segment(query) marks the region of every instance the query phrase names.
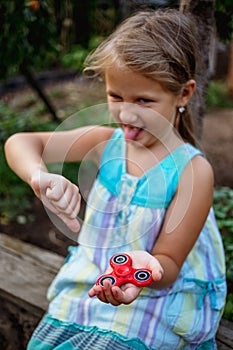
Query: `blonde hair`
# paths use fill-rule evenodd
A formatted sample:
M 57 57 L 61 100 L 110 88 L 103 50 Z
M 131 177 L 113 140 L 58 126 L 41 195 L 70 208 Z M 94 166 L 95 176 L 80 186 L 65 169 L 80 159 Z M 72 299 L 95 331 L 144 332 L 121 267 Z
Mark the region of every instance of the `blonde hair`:
M 194 24 L 189 16 L 176 10 L 156 11 L 147 11 L 139 12 L 127 19 L 92 53 L 86 58 L 84 72 L 91 72 L 104 78 L 106 69 L 115 65 L 123 69 L 129 69 L 159 82 L 166 90 L 178 95 L 180 94 L 185 83 L 191 79 L 195 79 L 196 57 L 196 42 L 194 32 Z M 177 111 L 177 118 L 176 127 L 183 139 L 195 145 L 191 117 L 188 106 L 182 114 Z

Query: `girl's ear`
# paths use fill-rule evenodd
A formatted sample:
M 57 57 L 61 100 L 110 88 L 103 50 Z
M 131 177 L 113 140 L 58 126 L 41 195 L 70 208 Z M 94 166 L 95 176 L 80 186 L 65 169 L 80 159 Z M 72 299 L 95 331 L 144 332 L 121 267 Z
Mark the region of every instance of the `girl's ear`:
M 196 81 L 192 79 L 188 81 L 187 81 L 183 88 L 181 93 L 179 97 L 178 98 L 177 107 L 185 106 L 188 102 L 192 96 L 196 88 Z

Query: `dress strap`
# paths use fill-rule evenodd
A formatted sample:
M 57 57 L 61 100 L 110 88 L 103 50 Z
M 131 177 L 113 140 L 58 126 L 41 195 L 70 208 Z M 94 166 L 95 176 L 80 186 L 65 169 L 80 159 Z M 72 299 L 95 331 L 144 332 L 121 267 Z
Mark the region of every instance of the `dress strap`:
M 131 204 L 135 204 L 140 206 L 154 208 L 166 208 L 171 201 L 176 191 L 180 177 L 184 169 L 191 160 L 191 159 L 197 155 L 202 155 L 201 151 L 189 144 L 185 143 L 178 147 L 170 154 L 153 167 L 144 173 L 140 178 L 136 178 L 129 174 L 126 174 L 126 159 L 126 145 L 122 129 L 118 128 L 113 134 L 106 146 L 102 155 L 98 179 L 114 196 L 119 197 L 122 190 L 125 175 L 128 175 L 127 180 L 131 177 L 136 186 L 134 188 L 135 192 L 132 195 Z
M 99 174 L 99 179 L 103 185 L 107 187 L 116 197 L 119 191 L 119 187 L 122 175 L 125 171 L 125 155 L 126 149 L 122 131 L 119 127 L 118 129 L 116 129 L 111 138 L 108 142 L 105 148 L 101 158 Z

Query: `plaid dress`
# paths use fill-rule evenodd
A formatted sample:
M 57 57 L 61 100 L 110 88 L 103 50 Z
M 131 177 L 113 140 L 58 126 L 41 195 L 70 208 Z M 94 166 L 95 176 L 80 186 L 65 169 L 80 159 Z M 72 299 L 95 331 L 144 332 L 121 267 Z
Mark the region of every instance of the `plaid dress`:
M 224 251 L 212 208 L 198 239 L 183 265 L 175 284 L 166 289 L 156 290 L 145 287 L 137 299 L 129 305 L 121 305 L 117 307 L 103 303 L 96 298 L 89 298 L 88 291 L 94 284 L 98 276 L 105 271 L 113 254 L 135 250 L 151 251 L 159 235 L 166 211 L 176 191 L 181 173 L 190 160 L 201 152 L 187 143 L 180 146 L 158 164 L 138 178 L 127 173 L 126 164 L 126 146 L 122 129 L 116 129 L 102 156 L 100 169 L 88 199 L 85 219 L 78 240 L 79 246 L 70 248 L 70 254 L 49 289 L 48 296 L 50 303 L 47 313 L 34 333 L 29 345 L 28 349 L 144 349 L 216 349 L 215 336 L 224 306 L 226 291 Z

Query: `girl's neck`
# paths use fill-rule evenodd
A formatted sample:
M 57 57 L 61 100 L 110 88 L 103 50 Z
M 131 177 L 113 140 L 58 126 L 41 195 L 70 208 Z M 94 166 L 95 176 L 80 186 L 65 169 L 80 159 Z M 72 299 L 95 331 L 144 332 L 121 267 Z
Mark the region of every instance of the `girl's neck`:
M 151 147 L 145 147 L 132 143 L 127 143 L 126 156 L 126 162 L 127 172 L 132 175 L 138 177 L 142 176 L 145 172 L 154 167 L 170 154 L 178 147 L 185 143 L 181 138 L 174 134 L 173 136 L 165 140 L 159 140 Z

